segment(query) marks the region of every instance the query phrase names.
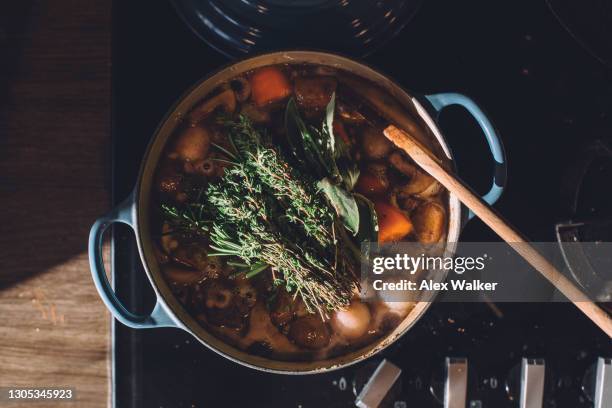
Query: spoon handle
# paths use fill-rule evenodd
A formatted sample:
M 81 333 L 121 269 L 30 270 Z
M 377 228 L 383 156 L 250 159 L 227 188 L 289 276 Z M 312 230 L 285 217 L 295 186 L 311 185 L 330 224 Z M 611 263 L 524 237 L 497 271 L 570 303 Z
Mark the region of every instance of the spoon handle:
M 390 124 L 384 131 L 385 136 L 406 153 L 422 168 L 453 194 L 478 217 L 505 241 L 521 256 L 537 270 L 577 307 L 610 337 L 612 337 L 612 320 L 606 312 L 593 302 L 589 300 L 587 296 L 559 271 L 529 243 L 527 239 L 504 220 L 485 202 L 460 180 L 445 170 L 425 147 L 418 141 L 405 132 Z

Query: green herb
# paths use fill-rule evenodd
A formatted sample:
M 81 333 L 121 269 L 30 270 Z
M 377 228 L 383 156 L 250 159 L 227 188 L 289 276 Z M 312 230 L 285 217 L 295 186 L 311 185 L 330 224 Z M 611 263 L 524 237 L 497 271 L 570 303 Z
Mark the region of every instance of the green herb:
M 353 261 L 341 250 L 336 239 L 336 225 L 334 211 L 326 203 L 325 198 L 312 181 L 288 165 L 276 149 L 264 145 L 265 135 L 260 134 L 244 116 L 233 121 L 226 118 L 223 123 L 230 135 L 235 151 L 233 165 L 227 168 L 220 183 L 210 184 L 204 193 L 193 191 L 180 210 L 166 206 L 164 212 L 178 228 L 198 234 L 204 230 L 210 241 L 211 256 L 233 256 L 241 259 L 247 277 L 251 277 L 270 267 L 276 284 L 284 284 L 287 290 L 301 297 L 309 312 L 317 312 L 324 316 L 328 310 L 337 310 L 348 306 L 356 283 Z
M 165 204 L 161 205 L 162 214 L 172 229 L 166 234 L 177 234 L 192 237 L 207 237 L 211 221 L 204 218 L 204 206 L 199 203 L 199 199 L 197 198 L 192 202 L 181 208 Z
M 360 220 L 358 206 L 354 196 L 341 186 L 334 184 L 327 178 L 324 178 L 318 182 L 317 185 L 326 196 L 328 200 L 335 210 L 337 215 L 342 221 L 345 227 L 355 235 L 358 233 Z
M 331 206 L 335 209 L 337 216 L 342 220 L 344 227 L 360 240 L 374 236 L 371 232 L 371 224 L 377 224 L 375 213 L 371 202 L 361 195 L 360 200 L 363 205 L 359 205 L 352 191 L 359 176 L 359 170 L 351 155 L 348 147 L 341 138 L 334 137 L 333 125 L 335 106 L 335 94 L 333 94 L 326 108 L 325 117 L 320 129 L 313 126 L 308 127 L 301 118 L 296 103 L 292 98 L 288 103 L 285 113 L 285 125 L 291 151 L 304 170 L 311 169 L 320 179 L 317 184 L 322 190 Z M 362 219 L 365 223 L 366 232 L 359 233 L 361 229 L 360 224 Z
M 378 242 L 378 218 L 373 203 L 361 194 L 353 193 L 359 208 L 359 229 L 357 235 L 357 242 Z

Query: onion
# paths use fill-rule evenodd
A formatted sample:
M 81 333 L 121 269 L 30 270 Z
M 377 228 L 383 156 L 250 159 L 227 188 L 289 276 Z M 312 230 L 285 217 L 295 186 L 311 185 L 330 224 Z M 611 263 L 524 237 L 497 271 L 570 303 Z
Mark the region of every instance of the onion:
M 337 334 L 348 339 L 355 339 L 360 337 L 365 334 L 369 326 L 371 316 L 369 308 L 364 304 L 357 301 L 353 301 L 347 310 L 335 312 L 331 320 L 331 324 Z

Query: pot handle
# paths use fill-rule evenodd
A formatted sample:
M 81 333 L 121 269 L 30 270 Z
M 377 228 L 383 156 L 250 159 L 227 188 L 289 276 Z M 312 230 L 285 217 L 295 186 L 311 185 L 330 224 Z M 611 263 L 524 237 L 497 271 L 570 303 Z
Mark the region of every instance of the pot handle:
M 137 329 L 163 327 L 178 327 L 168 315 L 158 299 L 150 315 L 137 315 L 127 310 L 116 295 L 107 277 L 102 258 L 102 241 L 105 230 L 112 224 L 117 222 L 125 224 L 134 229 L 135 221 L 135 207 L 134 192 L 128 198 L 104 216 L 95 221 L 90 231 L 88 248 L 90 268 L 95 286 L 104 303 L 114 317 L 126 326 Z
M 465 108 L 476 120 L 483 132 L 486 139 L 494 161 L 495 167 L 494 166 L 492 185 L 490 190 L 481 198 L 490 205 L 493 205 L 500 197 L 506 185 L 507 165 L 504 149 L 500 138 L 495 128 L 483 111 L 473 100 L 463 94 L 455 93 L 439 93 L 441 94 L 426 95 L 425 97 L 431 104 L 435 110 L 437 116 L 445 108 L 452 105 L 459 105 Z M 467 220 L 474 218 L 474 213 L 470 210 L 468 214 Z

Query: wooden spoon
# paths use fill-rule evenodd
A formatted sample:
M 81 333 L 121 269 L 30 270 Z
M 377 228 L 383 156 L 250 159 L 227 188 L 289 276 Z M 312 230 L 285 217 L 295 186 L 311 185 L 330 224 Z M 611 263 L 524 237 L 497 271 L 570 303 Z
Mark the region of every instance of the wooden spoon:
M 385 136 L 406 153 L 421 167 L 452 193 L 477 216 L 512 247 L 520 255 L 536 269 L 577 307 L 610 337 L 612 337 L 612 319 L 606 312 L 593 302 L 588 300 L 587 296 L 562 274 L 545 258 L 529 244 L 528 240 L 506 222 L 485 202 L 460 180 L 446 171 L 423 145 L 407 133 L 390 124 L 384 131 Z

